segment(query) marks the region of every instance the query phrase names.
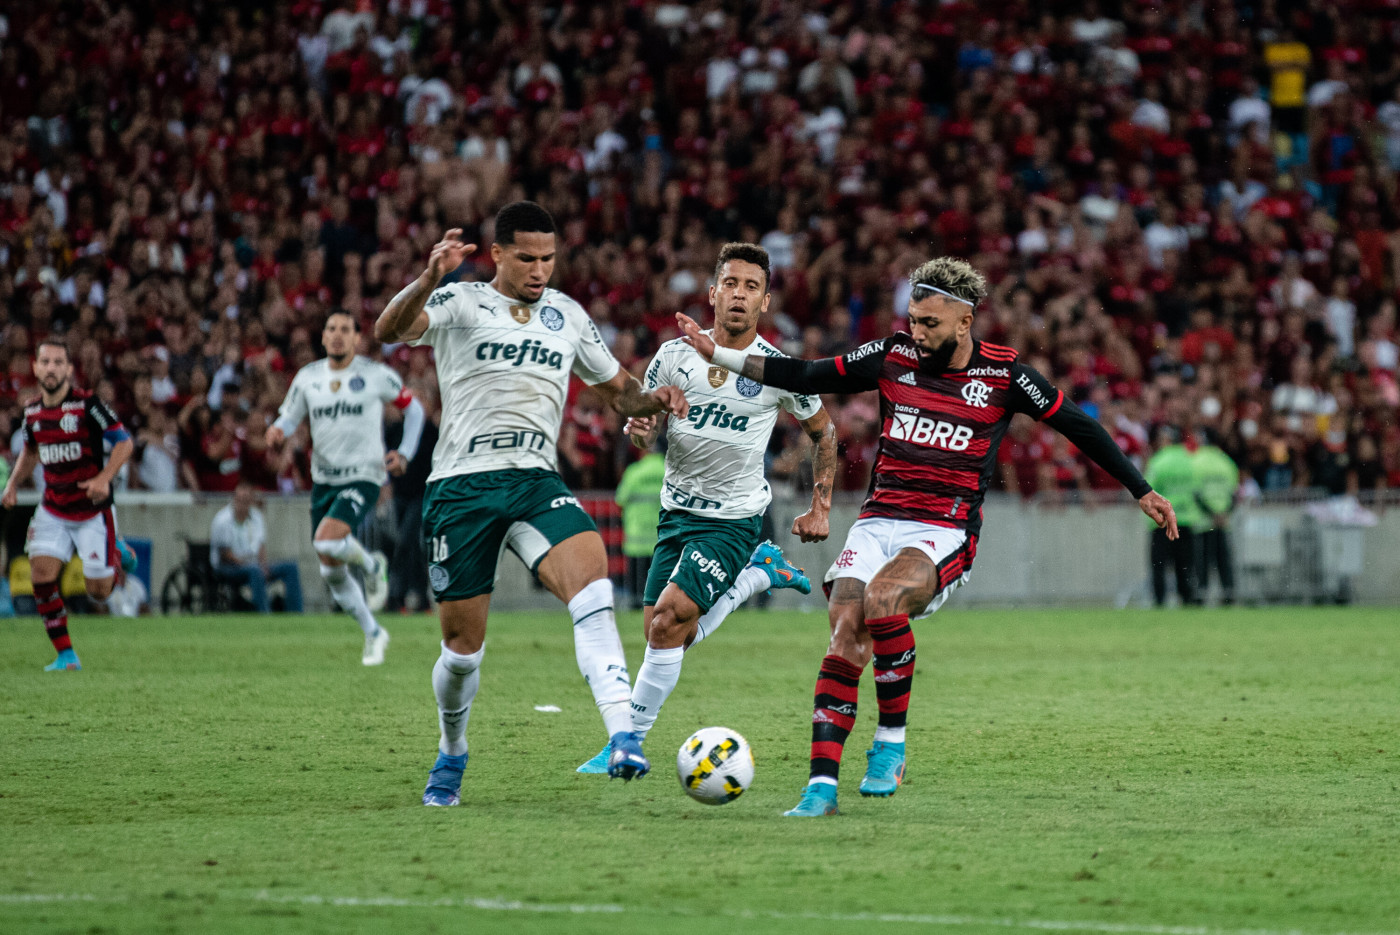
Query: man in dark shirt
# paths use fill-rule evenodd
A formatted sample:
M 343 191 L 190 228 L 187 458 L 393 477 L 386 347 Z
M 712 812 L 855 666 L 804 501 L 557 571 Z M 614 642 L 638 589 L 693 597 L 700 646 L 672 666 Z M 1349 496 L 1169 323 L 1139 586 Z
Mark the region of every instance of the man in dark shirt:
M 927 262 L 914 271 L 908 316 L 912 333 L 897 333 L 834 358 L 816 361 L 748 356 L 715 345 L 688 316 L 676 315 L 687 341 L 711 362 L 759 382 L 805 394 L 880 391 L 882 432 L 870 493 L 838 559 L 826 575 L 832 638 L 816 684 L 810 781 L 798 806 L 785 814 L 802 817 L 836 814 L 836 785 L 841 752 L 855 719 L 859 677 L 873 656 L 879 720 L 861 793 L 868 796 L 892 796 L 904 779 L 904 733 L 916 648 L 908 620 L 933 613 L 969 574 L 981 525 L 981 502 L 996 465 L 997 450 L 1013 414 L 1025 413 L 1057 430 L 1134 494 L 1144 512 L 1175 538 L 1176 524 L 1171 504 L 1153 490 L 1105 431 L 1035 369 L 1019 362 L 1016 350 L 972 339 L 975 306 L 988 293 L 985 279 L 966 262 L 946 257 Z

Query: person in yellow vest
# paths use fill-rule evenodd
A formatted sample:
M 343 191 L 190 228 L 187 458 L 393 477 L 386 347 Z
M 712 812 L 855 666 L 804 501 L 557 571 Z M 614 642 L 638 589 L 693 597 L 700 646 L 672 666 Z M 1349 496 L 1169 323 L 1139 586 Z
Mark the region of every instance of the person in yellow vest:
M 1192 455 L 1197 487 L 1195 499 L 1205 519 L 1198 552 L 1197 579 L 1199 593 L 1203 597 L 1208 586 L 1211 568 L 1214 567 L 1221 587 L 1221 603 L 1228 605 L 1234 601 L 1234 575 L 1229 523 L 1239 485 L 1239 469 L 1231 457 L 1215 444 L 1208 443 L 1200 446 Z
M 1143 469 L 1143 475 L 1149 484 L 1175 506 L 1179 536 L 1174 542 L 1153 523 L 1150 542 L 1150 560 L 1154 603 L 1160 607 L 1166 602 L 1166 578 L 1168 565 L 1174 569 L 1177 592 L 1183 605 L 1198 605 L 1200 600 L 1196 584 L 1198 534 L 1206 519 L 1196 499 L 1196 476 L 1192 452 L 1182 441 L 1182 432 L 1174 426 L 1167 425 L 1158 429 L 1156 438 L 1158 447 Z
M 626 562 L 624 586 L 631 608 L 635 610 L 642 608 L 642 594 L 658 539 L 658 527 L 665 468 L 664 439 L 659 439 L 653 449 L 628 467 L 622 474 L 615 495 L 615 500 L 621 508 L 624 535 L 622 549 Z
M 1264 59 L 1271 72 L 1270 97 L 1274 127 L 1277 132 L 1288 135 L 1292 148 L 1306 147 L 1306 100 L 1307 72 L 1311 62 L 1311 53 L 1306 43 L 1300 42 L 1291 27 L 1284 26 L 1272 42 L 1265 44 Z M 1292 155 L 1293 163 L 1306 162 L 1307 153 L 1294 151 Z

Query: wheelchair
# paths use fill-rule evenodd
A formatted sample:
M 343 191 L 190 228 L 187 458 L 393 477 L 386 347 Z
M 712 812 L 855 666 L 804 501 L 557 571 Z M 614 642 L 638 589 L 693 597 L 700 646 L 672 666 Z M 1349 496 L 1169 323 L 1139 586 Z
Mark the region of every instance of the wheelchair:
M 211 558 L 211 548 L 209 542 L 186 539 L 187 558 L 169 572 L 162 583 L 160 594 L 160 607 L 163 614 L 181 614 L 192 615 L 228 612 L 235 609 L 238 598 L 234 585 L 219 578 L 214 571 Z

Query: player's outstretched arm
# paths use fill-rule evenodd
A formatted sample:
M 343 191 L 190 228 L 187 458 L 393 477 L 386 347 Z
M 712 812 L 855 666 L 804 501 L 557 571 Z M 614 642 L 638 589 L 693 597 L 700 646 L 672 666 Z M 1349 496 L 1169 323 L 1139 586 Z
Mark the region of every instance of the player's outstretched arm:
M 436 244 L 431 252 L 427 267 L 421 275 L 392 298 L 375 324 L 375 338 L 381 342 L 392 343 L 416 339 L 422 336 L 430 324 L 425 308 L 427 300 L 444 275 L 454 270 L 477 249 L 476 245 L 462 243 L 462 230 L 454 228 L 447 231 L 443 240 Z
M 825 408 L 819 410 L 810 418 L 802 421 L 803 429 L 814 444 L 812 457 L 814 478 L 811 508 L 807 513 L 795 518 L 791 532 L 804 542 L 823 541 L 829 536 L 829 513 L 837 459 L 837 451 L 835 426 Z
M 678 387 L 666 385 L 658 387 L 650 393 L 644 390 L 639 380 L 625 370 L 620 369 L 610 380 L 593 386 L 603 395 L 606 402 L 619 414 L 629 417 L 649 416 L 663 411 L 682 419 L 688 415 L 689 405 L 683 393 Z
M 878 387 L 878 374 L 884 358 L 883 342 L 867 345 L 842 357 L 811 361 L 796 358 L 747 355 L 735 349 L 718 347 L 710 336 L 705 334 L 694 320 L 682 313 L 677 313 L 676 320 L 683 333 L 682 340 L 696 350 L 704 359 L 757 382 L 806 395 L 861 392 Z

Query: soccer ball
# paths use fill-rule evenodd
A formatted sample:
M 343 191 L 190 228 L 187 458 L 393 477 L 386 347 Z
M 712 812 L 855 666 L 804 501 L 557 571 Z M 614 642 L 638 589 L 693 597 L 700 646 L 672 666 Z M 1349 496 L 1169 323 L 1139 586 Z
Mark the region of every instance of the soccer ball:
M 748 742 L 737 732 L 723 727 L 708 727 L 695 732 L 682 744 L 677 757 L 678 778 L 683 789 L 691 798 L 706 804 L 721 805 L 733 800 L 743 793 L 751 783 L 754 775 L 754 759 Z

